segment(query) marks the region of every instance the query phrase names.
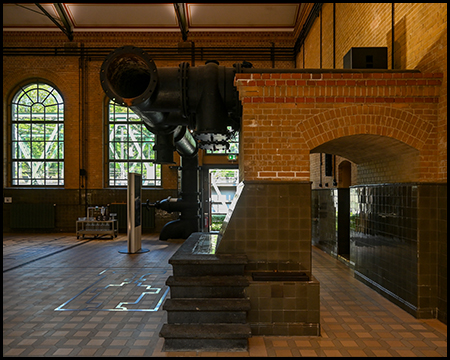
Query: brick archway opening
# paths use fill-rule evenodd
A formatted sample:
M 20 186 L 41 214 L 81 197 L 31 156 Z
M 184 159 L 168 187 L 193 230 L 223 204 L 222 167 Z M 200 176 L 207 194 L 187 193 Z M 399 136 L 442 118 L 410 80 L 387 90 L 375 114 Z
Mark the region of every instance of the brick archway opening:
M 338 169 L 338 174 L 339 180 L 338 187 L 343 188 L 348 188 L 351 184 L 351 164 L 350 162 L 345 160 L 340 163 Z
M 357 171 L 356 182 L 359 184 L 370 184 L 392 182 L 414 182 L 419 180 L 419 151 L 403 142 L 390 137 L 370 134 L 358 134 L 356 135 L 344 136 L 329 141 L 311 149 L 310 153 L 325 153 L 337 155 L 346 159 L 356 164 Z

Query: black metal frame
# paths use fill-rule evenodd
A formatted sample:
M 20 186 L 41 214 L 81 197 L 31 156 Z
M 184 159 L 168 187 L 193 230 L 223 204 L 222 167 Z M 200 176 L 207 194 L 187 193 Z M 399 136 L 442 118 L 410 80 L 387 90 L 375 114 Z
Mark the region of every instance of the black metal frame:
M 64 154 L 62 158 L 50 159 L 45 158 L 41 159 L 33 158 L 33 153 L 31 152 L 29 159 L 17 159 L 12 152 L 13 143 L 17 143 L 17 147 L 19 142 L 11 138 L 10 144 L 11 150 L 11 185 L 15 187 L 33 187 L 37 186 L 42 187 L 60 187 L 64 186 L 64 175 L 60 178 L 60 166 L 64 167 Z M 58 177 L 50 180 L 56 180 L 57 184 L 47 183 L 48 180 L 45 175 L 43 178 L 30 178 L 31 184 L 14 184 L 15 181 L 19 182 L 22 179 L 13 177 L 14 172 L 13 168 L 15 163 L 23 162 L 44 162 L 42 163 L 54 162 L 58 162 Z M 39 84 L 49 85 L 53 89 L 48 96 L 54 91 L 58 93 L 61 98 L 62 97 L 59 91 L 52 85 L 39 80 L 37 81 L 31 82 L 24 85 L 16 92 L 11 103 L 11 107 L 18 107 L 21 105 L 15 102 L 17 95 L 21 92 L 27 93 L 24 90 L 34 84 L 39 91 Z M 63 120 L 50 121 L 45 120 L 45 112 L 43 121 L 34 121 L 31 119 L 28 121 L 18 121 L 11 116 L 11 132 L 15 124 L 43 124 L 44 126 L 47 124 L 56 124 L 64 126 L 64 114 L 62 114 Z M 33 142 L 40 142 L 45 144 L 48 142 L 45 138 L 42 140 L 33 140 L 32 129 L 30 125 L 30 147 L 32 147 Z M 59 129 L 58 132 L 57 140 L 53 140 L 58 143 L 58 154 L 61 145 L 64 150 L 64 139 L 60 141 L 59 134 Z M 45 184 L 37 184 L 32 182 L 41 179 Z M 55 106 L 60 107 L 60 102 L 50 106 Z M 49 91 L 46 88 L 45 91 Z M 45 127 L 44 129 L 44 135 L 45 133 Z M 57 117 L 59 120 L 59 115 Z M 32 106 L 30 108 L 31 111 Z

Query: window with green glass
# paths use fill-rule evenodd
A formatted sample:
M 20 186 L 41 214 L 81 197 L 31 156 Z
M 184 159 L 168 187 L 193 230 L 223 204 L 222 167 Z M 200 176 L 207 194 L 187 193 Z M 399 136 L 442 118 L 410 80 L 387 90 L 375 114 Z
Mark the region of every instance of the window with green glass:
M 11 143 L 11 155 L 12 173 L 11 180 L 13 186 L 64 186 L 64 102 L 58 91 L 50 85 L 40 82 L 35 82 L 24 86 L 14 95 L 11 105 L 12 110 L 11 127 L 12 132 Z
M 110 101 L 108 107 L 109 118 L 108 123 L 109 142 L 108 161 L 109 169 L 108 186 L 115 187 L 120 187 L 127 186 L 128 173 L 130 172 L 142 174 L 143 186 L 151 187 L 154 186 L 161 186 L 161 165 L 154 164 L 155 155 L 153 148 L 155 140 L 154 134 L 149 131 L 142 122 L 140 118 L 129 109 Z

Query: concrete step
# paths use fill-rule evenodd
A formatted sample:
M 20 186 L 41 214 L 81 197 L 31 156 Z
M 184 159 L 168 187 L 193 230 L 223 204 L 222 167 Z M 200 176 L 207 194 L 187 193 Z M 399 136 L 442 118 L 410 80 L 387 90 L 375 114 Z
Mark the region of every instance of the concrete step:
M 170 276 L 165 283 L 170 287 L 171 297 L 172 299 L 181 298 L 244 298 L 244 290 L 249 284 L 248 279 L 243 276 L 208 276 L 186 277 L 178 277 Z
M 168 324 L 194 323 L 238 323 L 245 324 L 247 317 L 247 311 L 250 310 L 250 301 L 247 299 L 219 299 L 215 298 L 207 299 L 192 298 L 188 299 L 167 299 L 163 307 L 168 313 Z
M 211 351 L 216 350 L 248 350 L 248 338 L 251 337 L 251 327 L 247 324 L 164 324 L 159 335 L 165 338 L 165 351 L 207 350 Z

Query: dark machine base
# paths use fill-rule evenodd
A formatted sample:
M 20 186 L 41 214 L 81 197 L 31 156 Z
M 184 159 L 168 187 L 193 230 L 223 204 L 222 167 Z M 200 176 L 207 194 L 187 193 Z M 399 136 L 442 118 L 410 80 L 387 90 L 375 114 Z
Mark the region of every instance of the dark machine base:
M 159 240 L 177 239 L 186 239 L 193 233 L 198 231 L 198 218 L 192 219 L 178 219 L 167 223 L 163 228 L 160 233 Z

